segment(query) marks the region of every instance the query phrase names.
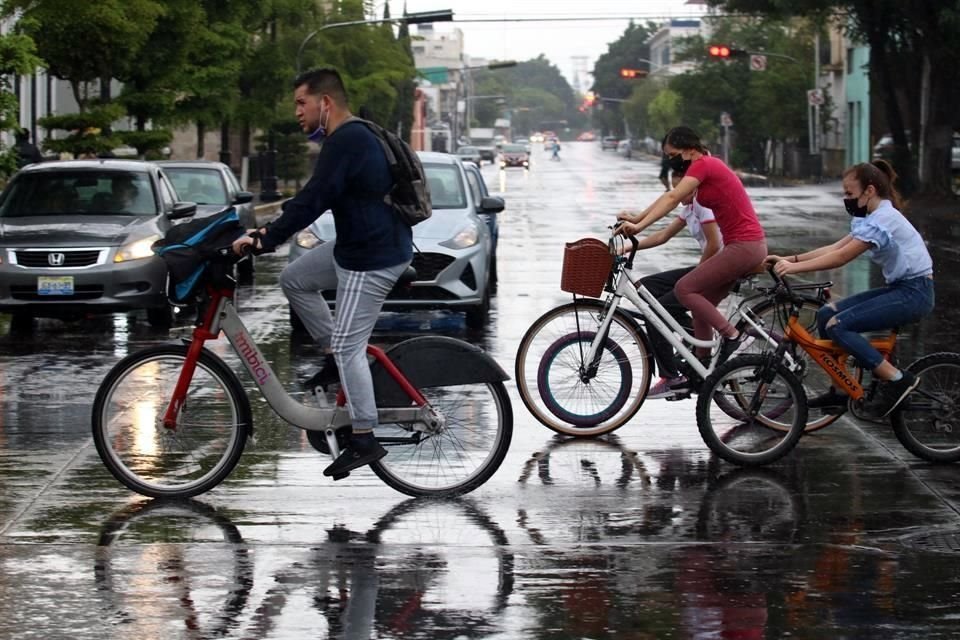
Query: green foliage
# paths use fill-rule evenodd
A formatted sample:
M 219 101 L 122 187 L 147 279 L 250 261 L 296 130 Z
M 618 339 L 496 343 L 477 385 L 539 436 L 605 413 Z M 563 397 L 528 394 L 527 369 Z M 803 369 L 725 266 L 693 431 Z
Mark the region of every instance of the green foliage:
M 601 97 L 622 100 L 629 99 L 637 84 L 648 80 L 627 80 L 620 76 L 620 68 L 647 68 L 648 62 L 642 62 L 650 57 L 649 47 L 646 43 L 649 37 L 658 30 L 659 25 L 649 22 L 643 25 L 638 25 L 631 22 L 621 36 L 609 45 L 608 51 L 598 58 L 593 71 L 594 83 L 591 89 Z M 593 122 L 605 132 L 623 133 L 624 107 L 629 111 L 630 107 L 618 102 L 604 102 L 601 109 L 594 109 Z
M 680 94 L 669 89 L 662 89 L 648 105 L 648 112 L 649 120 L 652 130 L 656 132 L 664 132 L 656 139 L 659 139 L 671 128 L 680 124 L 683 100 Z
M 122 107 L 116 104 L 98 106 L 81 113 L 47 116 L 38 120 L 38 124 L 50 130 L 63 130 L 69 132 L 68 137 L 57 139 L 49 138 L 43 142 L 44 148 L 55 153 L 69 153 L 76 157 L 103 155 L 110 152 L 122 142 L 118 136 L 110 132 L 110 125 L 124 114 Z
M 2 11 L 6 15 L 22 12 L 17 26 L 36 43 L 37 51 L 51 73 L 70 82 L 81 110 L 86 110 L 92 99 L 83 86 L 93 81 L 121 77 L 130 69 L 137 54 L 147 41 L 165 7 L 159 0 L 98 0 L 94 2 L 77 2 L 73 0 L 5 0 Z
M 170 144 L 173 138 L 172 132 L 165 129 L 154 129 L 150 130 L 123 131 L 117 134 L 120 139 L 123 143 L 136 149 L 139 155 L 145 156 L 160 152 L 165 147 Z
M 805 140 L 807 136 L 806 93 L 813 75 L 812 27 L 809 22 L 762 18 L 715 19 L 712 41 L 732 43 L 746 50 L 768 52 L 794 58 L 797 62 L 774 56 L 768 57 L 768 70 L 760 72 L 750 71 L 747 59 L 715 60 L 706 54 L 707 44 L 699 35 L 681 41 L 685 59 L 697 62 L 696 70 L 670 78 L 670 88 L 682 97 L 680 121 L 673 123 L 691 126 L 714 148 L 719 148 L 721 130 L 719 126 L 720 114 L 726 112 L 732 118 L 737 139 L 737 145 L 731 158 L 732 163 L 760 167 L 764 167 L 764 146 L 768 140 L 791 141 Z
M 19 129 L 19 103 L 13 91 L 12 81 L 16 75 L 26 75 L 32 73 L 39 64 L 39 59 L 36 57 L 34 43 L 29 37 L 17 34 L 0 35 L 0 129 L 5 130 Z M 15 152 L 0 145 L 0 179 L 9 176 L 17 170 L 17 158 Z
M 505 99 L 500 103 L 494 100 L 478 100 L 473 105 L 474 126 L 491 127 L 496 118 L 510 115 L 514 132 L 527 133 L 541 128 L 541 122 L 566 120 L 572 128 L 580 127 L 585 117 L 577 110 L 578 100 L 573 90 L 558 68 L 541 54 L 536 58 L 521 62 L 514 67 L 492 70 L 474 70 L 474 95 L 502 95 Z

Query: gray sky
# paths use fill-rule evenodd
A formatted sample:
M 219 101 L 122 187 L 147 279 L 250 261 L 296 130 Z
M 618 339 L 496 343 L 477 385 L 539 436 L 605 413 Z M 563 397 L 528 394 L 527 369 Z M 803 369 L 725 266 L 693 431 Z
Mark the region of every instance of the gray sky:
M 686 5 L 686 0 L 406 0 L 408 12 L 453 9 L 455 23 L 436 23 L 435 31 L 442 32 L 460 28 L 464 34 L 466 52 L 471 56 L 498 59 L 528 60 L 542 53 L 572 82 L 574 74 L 571 56 L 585 56 L 589 58 L 588 70 L 592 70 L 594 61 L 607 50 L 607 45 L 622 34 L 628 23 L 628 19 L 598 20 L 594 18 L 633 16 L 638 23 L 651 19 L 658 21 L 667 17 L 693 17 L 702 15 L 703 7 Z M 561 22 L 466 22 L 470 19 L 550 18 L 569 17 L 595 19 Z M 403 10 L 402 0 L 391 0 L 392 15 L 400 15 Z

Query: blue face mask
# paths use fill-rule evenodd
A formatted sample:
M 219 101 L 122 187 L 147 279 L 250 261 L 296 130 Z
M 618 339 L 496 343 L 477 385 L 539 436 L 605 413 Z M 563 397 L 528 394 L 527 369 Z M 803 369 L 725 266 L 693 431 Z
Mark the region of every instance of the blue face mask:
M 327 134 L 325 126 L 320 125 L 315 131 L 308 135 L 308 139 L 318 144 L 322 143 L 325 138 Z
M 327 135 L 327 128 L 324 124 L 324 119 L 323 118 L 324 112 L 321 111 L 318 128 L 315 131 L 308 135 L 308 139 L 319 144 L 323 142 Z M 329 113 L 327 113 L 327 123 L 329 123 Z

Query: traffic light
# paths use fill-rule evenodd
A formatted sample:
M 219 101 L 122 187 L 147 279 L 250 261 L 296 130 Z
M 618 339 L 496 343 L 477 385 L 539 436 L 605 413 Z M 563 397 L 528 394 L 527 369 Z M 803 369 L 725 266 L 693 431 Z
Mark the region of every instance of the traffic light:
M 643 78 L 647 76 L 648 72 L 645 70 L 640 69 L 624 68 L 620 68 L 620 77 L 627 79 Z
M 720 58 L 724 59 L 746 55 L 747 51 L 723 44 L 716 44 L 708 46 L 708 52 L 711 57 Z

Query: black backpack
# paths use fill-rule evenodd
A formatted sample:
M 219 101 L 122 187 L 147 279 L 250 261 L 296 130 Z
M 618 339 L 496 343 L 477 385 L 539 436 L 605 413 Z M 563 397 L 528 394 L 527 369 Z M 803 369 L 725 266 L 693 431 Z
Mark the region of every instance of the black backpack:
M 161 240 L 156 241 L 151 247 L 154 253 L 163 259 L 168 269 L 167 296 L 172 302 L 181 304 L 190 302 L 195 296 L 203 274 L 217 250 L 229 245 L 246 232 L 233 206 L 215 215 L 192 220 L 172 227 Z
M 395 134 L 373 122 L 359 118 L 354 119 L 364 124 L 379 140 L 386 156 L 393 181 L 393 186 L 383 199 L 386 204 L 390 205 L 407 225 L 412 226 L 432 216 L 432 208 L 428 183 L 422 164 L 419 158 L 409 145 Z

